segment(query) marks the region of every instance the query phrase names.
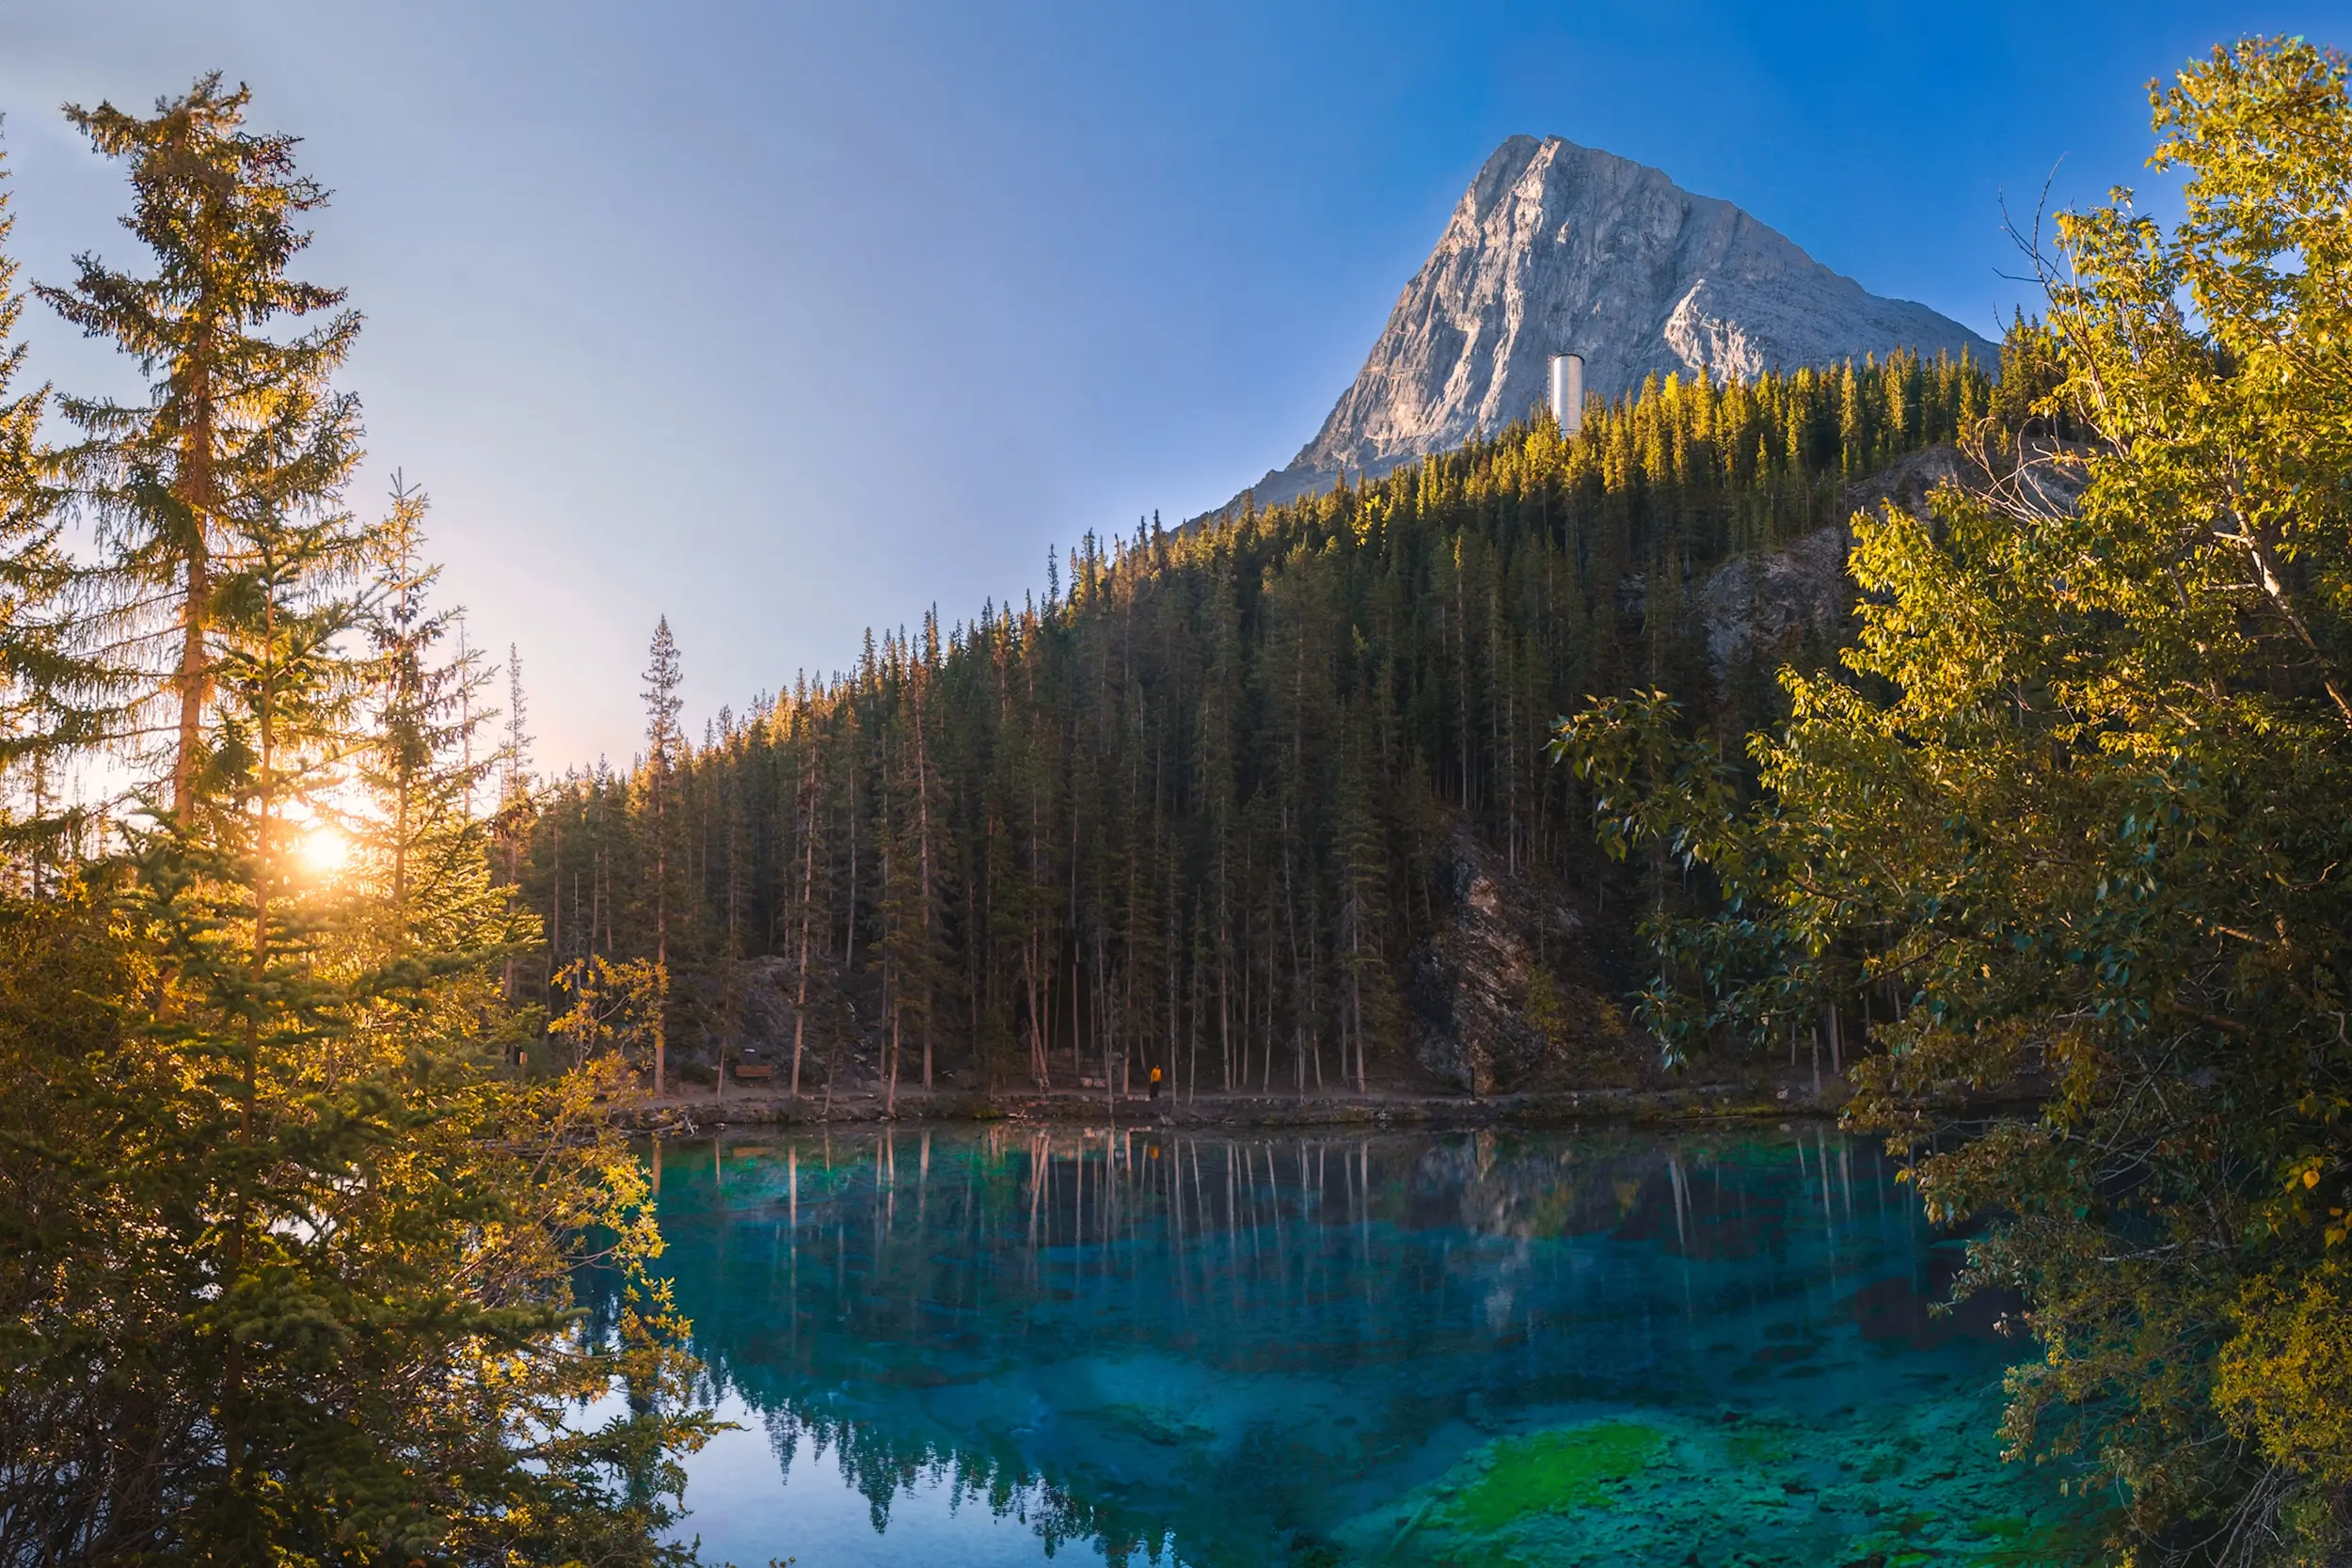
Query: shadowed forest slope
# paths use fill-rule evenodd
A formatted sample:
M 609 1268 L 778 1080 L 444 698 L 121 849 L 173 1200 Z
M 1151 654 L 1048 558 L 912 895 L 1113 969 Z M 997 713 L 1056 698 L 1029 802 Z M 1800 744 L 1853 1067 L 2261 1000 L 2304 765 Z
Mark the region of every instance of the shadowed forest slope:
M 1902 356 L 1740 384 L 1651 382 L 1565 440 L 1548 418 L 1370 483 L 1187 529 L 1093 538 L 1051 565 L 1043 598 L 871 639 L 852 669 L 725 715 L 665 768 L 601 767 L 556 781 L 511 825 L 509 871 L 546 923 L 549 982 L 577 958 L 668 954 L 672 1058 L 705 1083 L 719 1052 L 755 1051 L 784 1081 L 990 1085 L 1166 1072 L 1179 1089 L 1443 1084 L 1477 1091 L 1549 1081 L 1619 1082 L 1647 1066 L 1609 1004 L 1609 932 L 1645 874 L 1604 867 L 1572 780 L 1545 756 L 1549 723 L 1592 694 L 1662 687 L 1731 737 L 1771 715 L 1777 663 L 1819 661 L 1842 633 L 1842 524 L 1863 482 L 2001 413 L 1996 384 L 1974 362 Z

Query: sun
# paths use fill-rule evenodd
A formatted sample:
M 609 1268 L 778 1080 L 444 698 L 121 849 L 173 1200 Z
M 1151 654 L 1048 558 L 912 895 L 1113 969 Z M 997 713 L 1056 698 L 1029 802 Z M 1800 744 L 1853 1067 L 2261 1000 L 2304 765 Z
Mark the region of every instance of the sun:
M 306 869 L 316 876 L 330 877 L 343 868 L 349 861 L 351 847 L 346 835 L 332 825 L 321 824 L 312 827 L 301 839 L 297 847 L 298 857 Z

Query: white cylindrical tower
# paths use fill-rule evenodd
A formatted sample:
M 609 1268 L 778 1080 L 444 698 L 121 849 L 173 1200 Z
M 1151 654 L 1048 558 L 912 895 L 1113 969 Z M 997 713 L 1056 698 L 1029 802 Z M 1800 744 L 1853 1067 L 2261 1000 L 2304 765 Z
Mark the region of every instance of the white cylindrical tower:
M 1550 406 L 1562 435 L 1574 436 L 1580 433 L 1584 401 L 1583 379 L 1583 360 L 1580 355 L 1564 353 L 1551 356 L 1549 362 Z

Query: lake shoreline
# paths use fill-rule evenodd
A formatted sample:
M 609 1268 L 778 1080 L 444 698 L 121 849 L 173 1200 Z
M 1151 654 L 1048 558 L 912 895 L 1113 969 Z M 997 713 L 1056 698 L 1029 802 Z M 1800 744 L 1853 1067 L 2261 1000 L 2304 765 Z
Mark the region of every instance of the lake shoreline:
M 893 1109 L 880 1094 L 864 1092 L 834 1097 L 731 1094 L 724 1100 L 675 1097 L 640 1105 L 628 1118 L 645 1132 L 691 1132 L 743 1127 L 827 1126 L 887 1123 L 935 1125 L 1073 1124 L 1195 1129 L 1340 1127 L 1369 1129 L 1461 1129 L 1564 1126 L 1583 1123 L 1739 1123 L 1838 1119 L 1850 1096 L 1845 1084 L 1825 1078 L 1817 1089 L 1809 1078 L 1802 1083 L 1721 1082 L 1684 1086 L 1540 1091 L 1479 1097 L 1422 1093 L 1219 1094 L 1190 1098 L 1068 1092 L 901 1091 Z M 1935 1107 L 1957 1116 L 1978 1116 L 2037 1104 L 2041 1097 L 2025 1085 Z

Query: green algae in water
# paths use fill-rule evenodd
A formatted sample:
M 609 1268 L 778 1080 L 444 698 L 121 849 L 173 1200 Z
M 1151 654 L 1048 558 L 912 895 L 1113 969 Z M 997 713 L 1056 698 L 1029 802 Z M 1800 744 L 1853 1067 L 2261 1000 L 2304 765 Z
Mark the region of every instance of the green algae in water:
M 1999 1462 L 2000 1374 L 2028 1346 L 1927 1311 L 1949 1277 L 1914 1195 L 1878 1147 L 1828 1134 L 1286 1132 L 1236 1136 L 1040 1128 L 766 1134 L 755 1144 L 664 1148 L 660 1220 L 678 1303 L 737 1431 L 688 1461 L 687 1525 L 710 1560 L 786 1558 L 846 1568 L 950 1561 L 972 1568 L 1227 1568 L 1388 1563 L 1392 1568 L 1565 1568 L 1584 1563 L 1819 1568 L 1861 1561 L 2051 1565 L 2090 1560 L 2097 1533 L 2050 1472 Z
M 1526 1568 L 1646 1562 L 1807 1568 L 1876 1560 L 1884 1564 L 2057 1565 L 2093 1559 L 2097 1534 L 2030 1470 L 2003 1464 L 1983 1435 L 1990 1402 L 1953 1398 L 1924 1405 L 1849 1413 L 1825 1421 L 1795 1421 L 1779 1413 L 1723 1412 L 1711 1420 L 1659 1413 L 1648 1421 L 1599 1420 L 1549 1428 L 1486 1445 L 1428 1486 L 1426 1501 L 1411 1496 L 1336 1532 L 1357 1560 L 1416 1568 Z M 1912 1464 L 1873 1482 L 1860 1479 L 1876 1456 L 1902 1453 Z
M 1792 1433 L 1776 1423 L 1766 1421 L 1752 1421 L 1743 1424 L 1726 1439 L 1726 1450 L 1735 1462 L 1743 1465 L 1772 1465 L 1789 1459 L 1796 1452 Z
M 1216 1432 L 1178 1413 L 1129 1403 L 1111 1403 L 1094 1412 L 1095 1416 L 1108 1425 L 1160 1447 L 1172 1448 L 1215 1439 Z
M 1663 1433 L 1650 1427 L 1617 1421 L 1546 1433 L 1497 1445 L 1485 1477 L 1463 1490 L 1448 1512 L 1454 1517 L 1476 1528 L 1494 1529 L 1528 1513 L 1608 1505 L 1605 1484 L 1626 1481 L 1647 1465 L 1666 1442 Z
M 1810 1568 L 1859 1562 L 2054 1566 L 2094 1560 L 2098 1530 L 2040 1471 L 2004 1463 L 1985 1433 L 1998 1401 L 1982 1387 L 1926 1401 L 1812 1412 L 1720 1407 L 1710 1415 L 1662 1410 L 1550 1426 L 1486 1443 L 1427 1487 L 1334 1532 L 1358 1560 L 1414 1568 L 1523 1568 L 1643 1562 Z M 1509 1477 L 1522 1488 L 1515 1508 L 1466 1508 L 1486 1476 Z M 1560 1471 L 1548 1489 L 1584 1506 L 1545 1506 L 1534 1457 L 1551 1457 Z

